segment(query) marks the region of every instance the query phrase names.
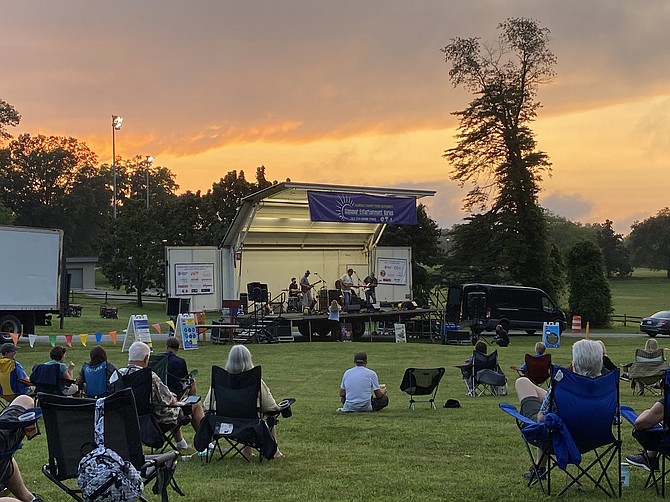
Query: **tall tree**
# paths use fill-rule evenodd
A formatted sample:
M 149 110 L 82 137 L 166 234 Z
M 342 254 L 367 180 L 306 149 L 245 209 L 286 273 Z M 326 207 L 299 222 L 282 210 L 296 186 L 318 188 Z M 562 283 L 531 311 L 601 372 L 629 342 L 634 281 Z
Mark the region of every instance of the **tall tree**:
M 443 50 L 446 60 L 452 65 L 449 75 L 454 86 L 460 85 L 477 96 L 466 109 L 454 113 L 459 119 L 457 145 L 444 153 L 454 168 L 453 179 L 462 185 L 471 182 L 472 186 L 463 203 L 467 210 L 486 210 L 486 219 L 494 238 L 489 242 L 490 252 L 496 256 L 496 266 L 503 265 L 514 282 L 540 287 L 554 294 L 555 283 L 549 271 L 553 269 L 551 247 L 546 222 L 537 200 L 542 171 L 549 171 L 551 165 L 545 152 L 537 150 L 534 134 L 529 125 L 535 118 L 540 104 L 536 98 L 539 86 L 554 77 L 555 56 L 548 47 L 549 30 L 541 27 L 534 20 L 512 17 L 499 25 L 500 34 L 496 45 L 482 45 L 478 38 L 455 38 Z
M 12 138 L 11 134 L 7 130 L 7 126 L 14 127 L 19 124 L 21 117 L 20 115 L 12 105 L 0 99 L 0 145 L 5 140 Z
M 604 224 L 596 224 L 596 236 L 597 242 L 601 249 L 603 254 L 606 273 L 608 278 L 615 276 L 624 277 L 629 277 L 632 273 L 632 269 L 629 252 L 623 242 L 623 235 L 616 233 L 613 228 L 613 222 L 607 218 Z
M 632 230 L 629 236 L 628 242 L 632 255 L 632 261 L 634 265 L 667 271 L 666 277 L 670 280 L 670 208 L 666 207 L 658 212 L 655 216 L 648 218 L 641 222 L 636 222 L 631 226 Z
M 572 314 L 581 316 L 583 323 L 590 322 L 591 327 L 607 327 L 610 323 L 613 308 L 610 288 L 606 276 L 603 255 L 598 245 L 590 241 L 584 241 L 575 245 L 568 255 L 568 274 L 570 291 L 569 296 L 569 307 Z

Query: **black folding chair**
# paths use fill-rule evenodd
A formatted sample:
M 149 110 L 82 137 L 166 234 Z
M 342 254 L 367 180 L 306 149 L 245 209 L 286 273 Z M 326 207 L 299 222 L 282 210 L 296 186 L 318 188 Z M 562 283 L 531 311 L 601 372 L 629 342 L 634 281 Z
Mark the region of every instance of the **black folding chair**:
M 277 450 L 277 444 L 270 430 L 276 420 L 276 416 L 265 421 L 258 405 L 261 387 L 261 367 L 257 366 L 245 372 L 232 374 L 217 366 L 212 366 L 211 390 L 215 398 L 215 408 L 208 410 L 197 434 L 200 438 L 199 445 L 209 439 L 214 442 L 214 449 L 208 451 L 207 462 L 211 461 L 214 455 L 218 451 L 220 460 L 229 454 L 233 456 L 239 455 L 250 461 L 242 452 L 246 446 L 258 451 L 260 460 L 273 458 Z M 228 446 L 224 449 L 220 446 L 223 439 Z
M 497 356 L 497 350 L 487 354 L 482 353 L 475 350 L 472 357 L 472 364 L 461 365 L 457 366 L 462 372 L 465 383 L 468 390 L 468 396 L 477 397 L 484 395 L 488 392 L 491 396 L 496 394 L 495 387 L 501 387 L 506 385 L 507 380 L 498 363 Z
M 436 410 L 435 399 L 439 384 L 445 372 L 445 367 L 427 369 L 415 368 L 408 368 L 406 369 L 399 389 L 409 395 L 410 399 L 410 408 L 414 410 L 416 402 L 428 402 Z M 415 396 L 430 396 L 428 399 L 420 400 L 415 399 Z
M 31 383 L 35 386 L 35 393 L 46 393 L 50 394 L 63 395 L 63 388 L 76 382 L 70 379 L 61 378 L 60 369 L 60 365 L 56 364 L 49 364 L 41 363 L 33 366 L 30 378 Z
M 44 475 L 66 493 L 75 500 L 83 502 L 81 491 L 76 485 L 79 463 L 82 457 L 95 448 L 94 421 L 96 401 L 94 399 L 66 397 L 42 393 L 39 397 L 46 431 L 49 459 L 42 469 Z M 178 452 L 172 451 L 156 455 L 144 455 L 140 438 L 140 427 L 132 390 L 125 389 L 106 397 L 104 410 L 105 414 L 105 446 L 113 450 L 125 460 L 130 462 L 137 468 L 146 485 L 156 480 L 152 490 L 155 495 L 160 493 L 163 502 L 168 500 L 168 486 L 180 495 L 184 495 L 174 479 L 174 474 L 177 464 Z
M 115 383 L 115 390 L 126 388 L 131 388 L 135 398 L 142 436 L 142 443 L 154 450 L 165 451 L 168 447 L 177 450 L 174 437 L 179 428 L 190 423 L 190 416 L 181 416 L 175 423 L 160 423 L 155 414 L 156 409 L 167 405 L 152 402 L 152 370 L 148 367 L 122 375 Z

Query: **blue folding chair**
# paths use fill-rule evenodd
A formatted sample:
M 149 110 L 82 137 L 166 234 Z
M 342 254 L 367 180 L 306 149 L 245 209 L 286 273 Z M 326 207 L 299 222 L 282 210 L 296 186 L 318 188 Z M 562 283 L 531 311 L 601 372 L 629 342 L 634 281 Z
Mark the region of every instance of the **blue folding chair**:
M 659 460 L 659 464 L 660 470 L 652 468 L 645 483 L 645 488 L 649 488 L 653 485 L 657 493 L 665 497 L 665 480 L 666 476 L 670 470 L 670 466 L 666 469 L 666 459 L 670 457 L 670 370 L 666 370 L 663 379 L 664 390 L 663 394 L 664 414 L 662 423 L 643 431 L 633 431 L 633 435 L 644 449 L 644 455 L 648 455 L 648 451 L 655 451 Z M 634 426 L 635 422 L 639 416 L 630 406 L 621 406 L 621 416 Z M 661 487 L 659 492 L 659 483 L 660 481 Z
M 556 467 L 567 475 L 567 484 L 558 495 L 562 495 L 571 487 L 577 485 L 581 488 L 583 480 L 589 480 L 609 497 L 621 496 L 621 439 L 619 413 L 619 370 L 594 378 L 579 375 L 555 365 L 553 370 L 550 396 L 552 413 L 548 414 L 545 422 L 535 422 L 520 414 L 516 407 L 507 403 L 500 403 L 501 409 L 515 418 L 533 466 L 534 477 L 529 480 L 528 486 L 538 483 L 545 494 L 551 495 L 551 474 Z M 533 446 L 540 448 L 542 453 L 537 461 Z M 546 459 L 546 470 L 543 474 L 540 467 Z M 610 467 L 616 470 L 616 474 L 610 472 Z M 588 460 L 582 457 L 588 453 Z M 616 466 L 612 465 L 616 458 Z

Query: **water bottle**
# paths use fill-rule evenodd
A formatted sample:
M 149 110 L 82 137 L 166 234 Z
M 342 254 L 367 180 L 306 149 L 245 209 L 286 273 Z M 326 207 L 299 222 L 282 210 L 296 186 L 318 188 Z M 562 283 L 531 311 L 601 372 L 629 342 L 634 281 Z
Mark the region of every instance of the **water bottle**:
M 621 485 L 627 488 L 630 484 L 630 480 L 631 474 L 630 465 L 627 463 L 621 463 Z

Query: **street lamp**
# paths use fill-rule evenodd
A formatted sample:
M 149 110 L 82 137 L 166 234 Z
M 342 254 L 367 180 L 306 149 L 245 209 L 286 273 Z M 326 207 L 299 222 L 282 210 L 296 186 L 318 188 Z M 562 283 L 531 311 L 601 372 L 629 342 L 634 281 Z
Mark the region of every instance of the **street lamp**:
M 149 181 L 150 168 L 153 164 L 154 158 L 153 156 L 147 156 L 146 159 L 146 207 L 148 210 L 150 206 L 150 202 L 149 198 L 150 194 Z
M 116 164 L 115 141 L 115 132 L 121 129 L 123 121 L 122 117 L 116 115 L 112 115 L 112 135 L 113 157 L 113 161 L 112 165 L 113 171 L 113 218 L 116 219 L 117 215 L 117 187 Z

